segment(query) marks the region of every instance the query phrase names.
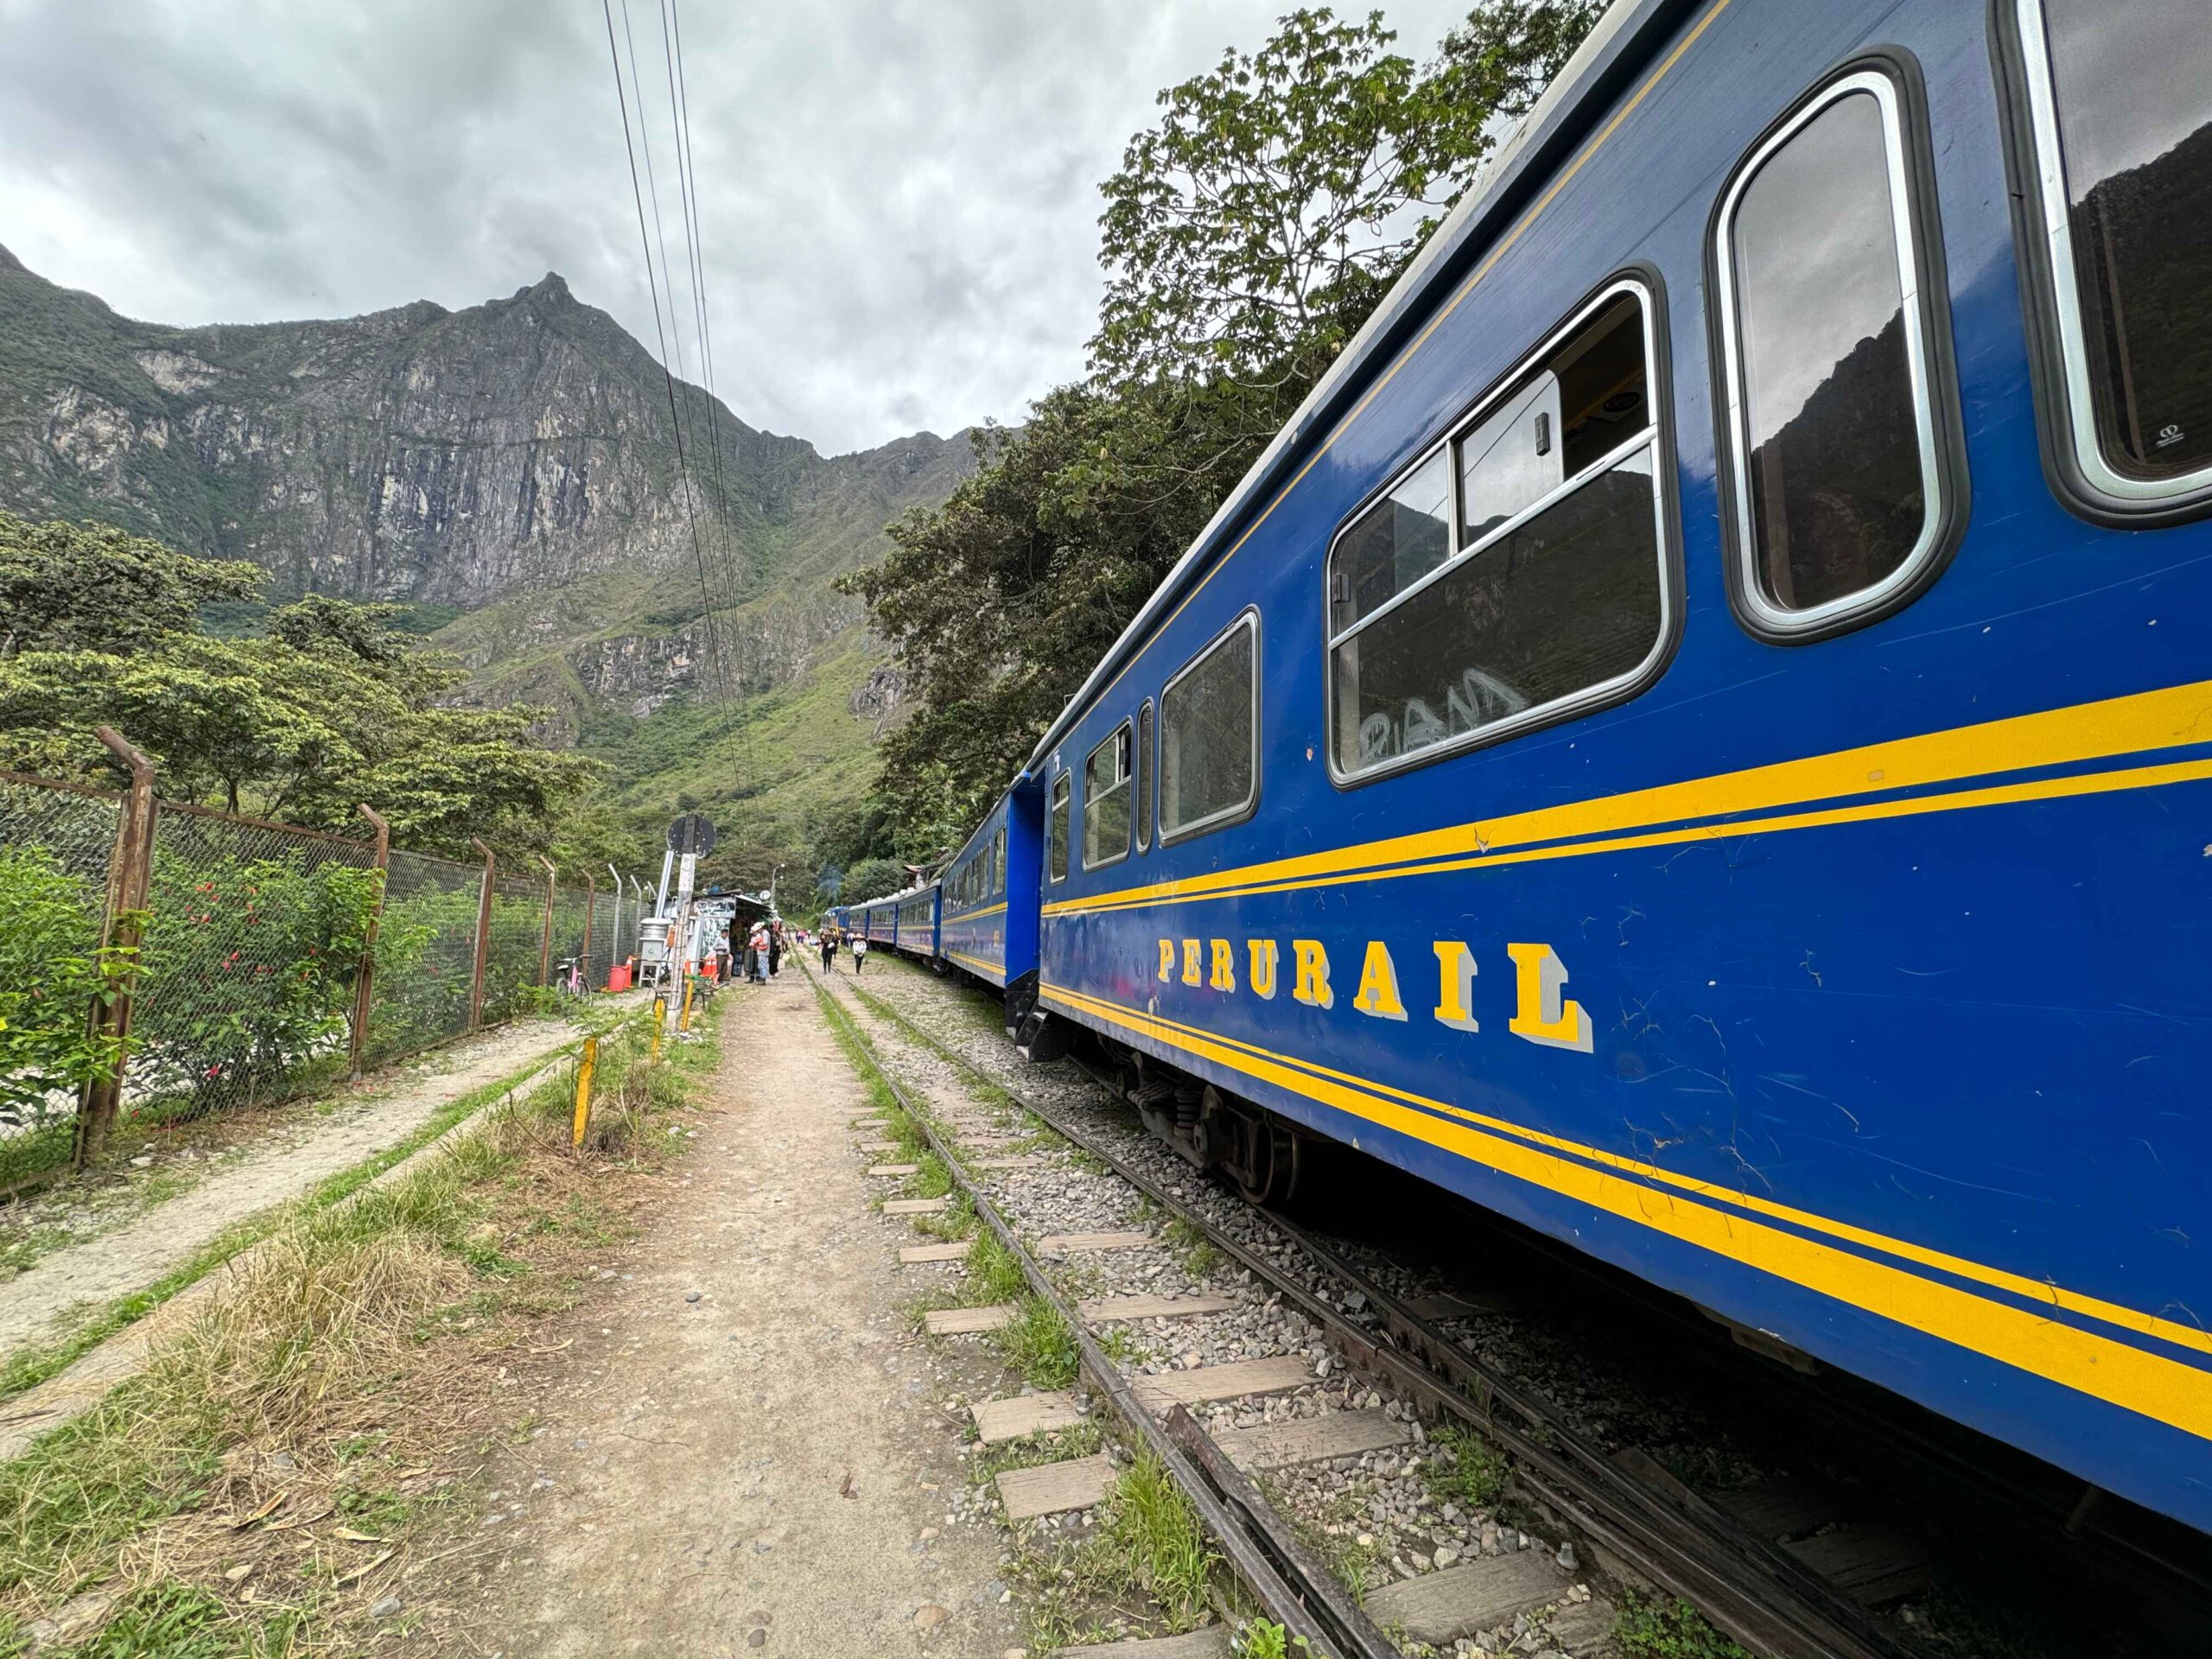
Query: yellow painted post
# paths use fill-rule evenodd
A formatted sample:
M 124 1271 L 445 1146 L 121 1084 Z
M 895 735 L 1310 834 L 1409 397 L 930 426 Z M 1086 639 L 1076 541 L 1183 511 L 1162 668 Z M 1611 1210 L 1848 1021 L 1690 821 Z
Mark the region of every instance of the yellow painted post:
M 668 1004 L 664 996 L 657 995 L 653 1002 L 653 1024 L 651 1042 L 650 1060 L 656 1065 L 658 1061 Z
M 688 1033 L 690 1026 L 694 990 L 694 981 L 687 976 L 684 986 L 684 992 L 678 1025 L 679 1032 Z
M 598 1052 L 599 1039 L 594 1037 L 585 1039 L 578 1067 L 572 1135 L 572 1148 L 581 1149 L 588 1127 L 591 1088 Z

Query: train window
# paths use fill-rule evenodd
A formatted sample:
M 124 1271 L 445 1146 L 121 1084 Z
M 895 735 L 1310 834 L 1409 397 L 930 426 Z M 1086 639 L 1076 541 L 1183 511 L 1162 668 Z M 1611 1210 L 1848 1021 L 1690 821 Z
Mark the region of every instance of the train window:
M 1170 680 L 1160 696 L 1160 764 L 1158 826 L 1160 841 L 1170 842 L 1235 821 L 1250 811 L 1257 801 L 1257 615 L 1248 610 Z
M 1950 516 L 1931 372 L 1931 353 L 1898 84 L 1885 71 L 1865 67 L 1825 86 L 1751 151 L 1721 200 L 1713 253 L 1729 459 L 1728 492 L 1737 594 L 1749 623 L 1772 637 L 1808 636 L 1882 607 L 1927 574 Z
M 1448 456 L 1440 449 L 1404 481 L 1363 515 L 1338 543 L 1332 581 L 1332 629 L 1341 630 L 1365 617 L 1436 569 L 1451 555 L 1451 483 Z
M 1147 851 L 1152 840 L 1154 811 L 1151 772 L 1152 769 L 1154 704 L 1148 698 L 1141 706 L 1137 721 L 1135 755 L 1135 838 L 1139 852 Z
M 990 890 L 987 897 L 1002 896 L 1006 890 L 1007 864 L 1007 830 L 1002 825 L 995 835 L 992 848 Z
M 1058 881 L 1065 880 L 1068 872 L 1071 807 L 1070 799 L 1071 774 L 1063 771 L 1052 785 L 1048 813 L 1048 871 L 1050 880 Z
M 1129 855 L 1131 823 L 1132 739 L 1130 725 L 1126 721 L 1089 754 L 1084 769 L 1084 867 L 1088 871 L 1121 861 Z
M 1374 777 L 1628 693 L 1658 660 L 1669 631 L 1648 296 L 1640 283 L 1624 280 L 1605 289 L 1540 349 L 1454 441 L 1442 445 L 1340 536 L 1331 555 L 1333 585 L 1363 563 L 1370 523 L 1412 488 L 1425 499 L 1432 475 L 1457 483 L 1458 507 L 1440 506 L 1447 555 L 1373 605 L 1333 606 L 1329 658 L 1332 772 L 1340 782 Z M 1367 593 L 1355 576 L 1342 591 Z
M 2040 243 L 2029 264 L 2042 266 L 2062 397 L 2067 471 L 2107 508 L 2163 512 L 2212 500 L 2212 312 L 2203 299 L 2212 265 L 2212 35 L 2200 0 L 2013 0 L 2036 175 L 2024 192 L 2039 214 Z

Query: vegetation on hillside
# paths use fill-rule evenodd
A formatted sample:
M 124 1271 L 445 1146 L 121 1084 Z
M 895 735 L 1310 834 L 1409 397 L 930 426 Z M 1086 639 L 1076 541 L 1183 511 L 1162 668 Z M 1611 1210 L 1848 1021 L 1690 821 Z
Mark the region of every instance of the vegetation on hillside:
M 400 626 L 392 608 L 314 596 L 267 612 L 262 633 L 219 636 L 203 627 L 199 611 L 207 602 L 254 601 L 265 576 L 252 564 L 202 560 L 107 525 L 29 522 L 0 512 L 0 604 L 8 620 L 0 641 L 0 768 L 46 775 L 113 777 L 120 769 L 95 732 L 109 724 L 155 760 L 164 797 L 346 833 L 361 833 L 355 806 L 366 802 L 386 817 L 401 845 L 468 857 L 471 836 L 514 855 L 551 851 L 579 858 L 607 856 L 606 840 L 626 834 L 594 803 L 598 768 L 585 758 L 544 747 L 532 737 L 533 709 L 453 709 L 440 701 L 466 677 L 455 663 Z
M 1227 52 L 1216 68 L 1160 93 L 1161 120 L 1131 140 L 1121 170 L 1106 182 L 1101 258 L 1110 276 L 1085 380 L 1047 393 L 1021 429 L 977 434 L 978 472 L 941 507 L 911 513 L 891 527 L 895 552 L 843 583 L 868 600 L 876 629 L 900 652 L 919 708 L 882 746 L 883 851 L 919 855 L 957 842 L 1374 307 L 1498 141 L 1507 123 L 1524 113 L 1603 11 L 1604 0 L 1493 0 L 1474 11 L 1426 66 L 1397 54 L 1379 13 L 1353 22 L 1323 9 L 1293 11 L 1256 53 Z

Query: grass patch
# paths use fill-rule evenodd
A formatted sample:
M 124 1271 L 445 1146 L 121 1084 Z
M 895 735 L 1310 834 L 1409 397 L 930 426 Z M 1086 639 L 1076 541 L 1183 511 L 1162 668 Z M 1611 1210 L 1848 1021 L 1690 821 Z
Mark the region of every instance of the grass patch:
M 1157 1459 L 1141 1452 L 1099 1510 L 1097 1528 L 1087 1540 L 1049 1552 L 1027 1548 L 1018 1554 L 1012 1571 L 1021 1580 L 1032 1605 L 1028 1647 L 1034 1651 L 1108 1639 L 1126 1630 L 1166 1635 L 1195 1627 L 1209 1616 L 1214 1575 L 1219 1561 L 1195 1512 Z
M 602 1158 L 579 1160 L 569 1149 L 573 1080 L 564 1067 L 398 1179 L 314 1210 L 295 1210 L 232 1270 L 218 1296 L 154 1348 L 143 1370 L 0 1469 L 0 1653 L 16 1652 L 25 1625 L 92 1586 L 118 1585 L 122 1593 L 97 1637 L 60 1652 L 74 1659 L 193 1659 L 327 1650 L 335 1628 L 382 1590 L 367 1579 L 339 1593 L 324 1551 L 297 1552 L 302 1537 L 241 1529 L 235 1521 L 283 1504 L 313 1525 L 320 1491 L 330 1519 L 392 1541 L 454 1494 L 404 1488 L 402 1452 L 429 1402 L 489 1386 L 483 1358 L 500 1347 L 504 1322 L 568 1302 L 512 1238 L 550 1236 L 531 1223 L 540 1210 L 566 1214 L 575 1189 L 639 1160 L 655 1141 L 647 1123 L 670 1097 L 671 1068 L 644 1065 L 642 1033 L 625 1033 L 601 1050 Z M 262 1605 L 245 1605 L 225 1568 L 244 1556 Z
M 1429 1492 L 1440 1503 L 1452 1503 L 1466 1511 L 1492 1510 L 1506 1494 L 1510 1483 L 1510 1465 L 1505 1457 L 1469 1427 L 1455 1424 L 1439 1429 L 1431 1438 L 1431 1455 L 1422 1463 L 1422 1473 Z
M 1027 1294 L 1028 1285 L 1020 1262 L 995 1233 L 984 1229 L 976 1233 L 964 1263 L 970 1291 L 979 1304 L 987 1305 L 1014 1301 Z
M 113 1301 L 92 1314 L 71 1333 L 53 1342 L 21 1348 L 0 1367 L 0 1402 L 50 1379 L 86 1352 L 158 1308 L 213 1270 L 283 1228 L 339 1204 L 465 1119 L 548 1070 L 572 1058 L 584 1039 L 581 1037 L 500 1079 L 454 1098 L 394 1145 L 328 1178 L 297 1198 L 232 1224 L 149 1287 Z
M 914 1160 L 918 1166 L 916 1173 L 905 1179 L 905 1189 L 909 1196 L 923 1198 L 949 1197 L 955 1192 L 956 1184 L 951 1171 L 934 1150 L 925 1150 Z
M 1001 1473 L 1096 1454 L 1104 1449 L 1105 1437 L 1098 1423 L 1085 1421 L 1063 1429 L 1041 1432 L 985 1447 L 970 1459 L 970 1477 L 976 1484 L 988 1484 Z
M 1713 1627 L 1692 1605 L 1680 1599 L 1631 1593 L 1624 1601 L 1615 1621 L 1614 1641 L 1628 1659 L 1751 1659 L 1745 1649 Z
M 1073 1332 L 1053 1306 L 1039 1296 L 1029 1295 L 1020 1300 L 1015 1317 L 997 1332 L 998 1344 L 1009 1365 L 1039 1389 L 1060 1389 L 1073 1384 L 1080 1370 L 1080 1353 Z
M 1187 1273 L 1195 1280 L 1203 1281 L 1223 1262 L 1220 1251 L 1197 1225 L 1179 1215 L 1168 1221 L 1164 1230 L 1165 1236 Z

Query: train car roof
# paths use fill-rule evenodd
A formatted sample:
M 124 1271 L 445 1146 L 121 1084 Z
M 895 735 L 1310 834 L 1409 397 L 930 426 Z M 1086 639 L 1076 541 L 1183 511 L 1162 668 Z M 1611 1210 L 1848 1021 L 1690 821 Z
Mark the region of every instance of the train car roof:
M 1427 315 L 1431 295 L 1461 279 L 1582 138 L 1664 39 L 1703 0 L 1615 0 L 1514 133 L 1501 145 L 1369 319 L 1148 599 L 1041 738 L 1009 790 L 1038 775 L 1043 760 L 1077 722 L 1091 700 L 1133 657 L 1192 583 L 1250 517 L 1344 417 L 1370 380 L 1408 347 Z

